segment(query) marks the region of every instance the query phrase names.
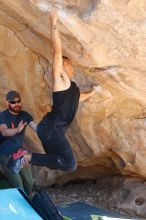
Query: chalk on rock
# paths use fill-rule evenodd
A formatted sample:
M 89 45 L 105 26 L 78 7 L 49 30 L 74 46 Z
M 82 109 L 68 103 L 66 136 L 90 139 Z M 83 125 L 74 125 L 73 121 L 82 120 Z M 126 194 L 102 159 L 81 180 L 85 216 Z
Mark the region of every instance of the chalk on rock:
M 50 10 L 51 6 L 51 5 L 47 3 L 39 2 L 37 5 L 38 7 L 41 11 L 46 13 Z

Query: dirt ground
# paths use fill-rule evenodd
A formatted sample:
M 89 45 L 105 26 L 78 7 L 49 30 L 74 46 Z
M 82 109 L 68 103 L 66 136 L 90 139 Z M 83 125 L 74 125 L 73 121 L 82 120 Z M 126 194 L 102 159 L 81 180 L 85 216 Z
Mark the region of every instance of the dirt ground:
M 116 211 L 117 212 L 117 210 L 113 210 L 109 207 L 106 206 L 106 202 L 99 203 L 97 197 L 98 199 L 98 195 L 105 197 L 104 196 L 104 194 L 102 195 L 98 192 L 97 187 L 98 189 L 96 181 L 85 181 L 85 182 L 73 184 L 74 183 L 70 183 L 63 186 L 62 187 L 58 186 L 51 187 L 47 189 L 48 192 L 50 197 L 55 204 L 58 205 L 62 205 L 81 201 L 97 207 L 112 211 Z M 128 216 L 126 213 L 122 212 L 118 212 L 120 214 L 124 217 Z M 130 217 L 133 217 L 137 219 L 134 215 Z M 103 199 L 99 200 L 102 201 L 104 201 L 104 197 Z

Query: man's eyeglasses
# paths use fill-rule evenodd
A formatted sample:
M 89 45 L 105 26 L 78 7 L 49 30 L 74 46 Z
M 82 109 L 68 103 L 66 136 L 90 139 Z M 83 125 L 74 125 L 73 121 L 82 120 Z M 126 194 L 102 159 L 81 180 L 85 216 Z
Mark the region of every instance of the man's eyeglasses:
M 19 100 L 14 101 L 16 100 L 8 100 L 9 103 L 12 104 L 20 103 L 21 101 L 21 99 L 17 99 Z

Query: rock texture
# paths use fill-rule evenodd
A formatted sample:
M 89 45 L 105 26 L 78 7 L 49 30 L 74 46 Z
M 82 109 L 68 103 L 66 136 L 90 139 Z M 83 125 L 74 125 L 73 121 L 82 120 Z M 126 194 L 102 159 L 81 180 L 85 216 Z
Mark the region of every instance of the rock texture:
M 63 54 L 68 57 L 73 61 L 76 74 L 75 79 L 82 91 L 90 89 L 95 84 L 99 85 L 97 93 L 85 103 L 80 104 L 76 118 L 68 132 L 68 136 L 78 161 L 78 168 L 76 172 L 69 174 L 65 174 L 61 172 L 34 168 L 37 183 L 43 185 L 50 185 L 57 182 L 62 183 L 76 179 L 95 179 L 100 176 L 112 174 L 117 174 L 146 177 L 146 125 L 145 121 L 146 113 L 146 6 L 146 0 L 83 0 L 85 1 L 77 0 L 64 1 L 58 0 L 30 0 L 26 1 L 22 0 L 0 0 L 0 74 L 1 88 L 0 90 L 1 98 L 0 102 L 1 110 L 5 107 L 4 100 L 6 92 L 10 89 L 17 89 L 21 91 L 23 99 L 24 108 L 33 114 L 36 121 L 39 121 L 44 113 L 50 110 L 51 102 L 51 83 L 50 68 L 52 60 L 50 34 L 50 24 L 46 12 L 50 4 L 55 4 L 59 11 L 59 28 L 63 45 Z M 27 145 L 32 149 L 38 151 L 43 151 L 36 136 L 28 131 L 26 139 Z
M 145 181 L 141 178 L 131 177 L 127 178 L 123 177 L 115 177 L 109 178 L 105 177 L 107 178 L 103 178 L 99 179 L 96 183 L 97 187 L 97 204 L 102 204 L 105 208 L 109 208 L 121 213 L 122 214 L 126 213 L 133 216 L 135 215 L 138 216 L 143 219 L 146 219 L 146 208 L 145 210 L 146 204 L 145 198 L 146 192 L 146 185 Z

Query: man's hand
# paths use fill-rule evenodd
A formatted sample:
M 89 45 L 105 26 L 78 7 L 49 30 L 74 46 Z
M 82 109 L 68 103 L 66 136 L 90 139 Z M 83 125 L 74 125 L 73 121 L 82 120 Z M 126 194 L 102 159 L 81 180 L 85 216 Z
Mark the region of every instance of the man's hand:
M 24 123 L 23 120 L 19 123 L 17 130 L 17 133 L 20 133 L 24 128 L 27 124 L 27 122 Z
M 19 124 L 17 128 L 8 128 L 6 124 L 1 124 L 0 127 L 0 131 L 2 135 L 7 137 L 11 137 L 17 134 L 18 133 L 20 133 L 24 128 L 27 124 L 27 122 L 25 122 L 24 124 L 23 119 Z
M 52 25 L 56 25 L 58 17 L 57 13 L 57 9 L 53 7 L 50 7 L 49 12 L 49 16 L 51 24 Z
M 5 124 L 0 124 L 0 132 L 4 129 L 8 128 L 7 127 L 7 125 Z
M 96 92 L 95 85 L 92 90 L 88 92 L 82 92 L 80 93 L 80 97 L 79 101 L 81 102 L 86 100 L 94 95 Z

